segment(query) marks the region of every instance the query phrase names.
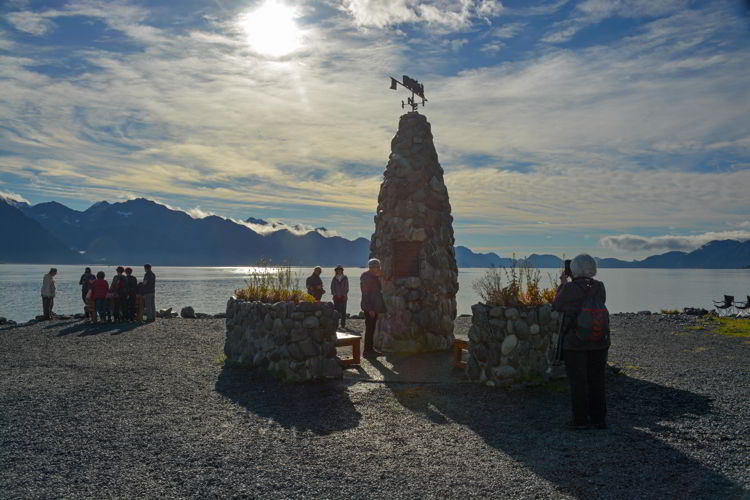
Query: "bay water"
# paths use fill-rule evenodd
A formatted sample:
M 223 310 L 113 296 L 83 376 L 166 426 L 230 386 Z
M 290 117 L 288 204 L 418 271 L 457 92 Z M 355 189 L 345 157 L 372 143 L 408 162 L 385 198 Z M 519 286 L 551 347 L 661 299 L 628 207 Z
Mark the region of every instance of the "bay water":
M 601 269 L 596 277 L 605 283 L 607 294 L 607 306 L 611 312 L 633 312 L 642 310 L 681 309 L 688 306 L 712 309 L 712 299 L 720 300 L 725 293 L 743 301 L 750 292 L 750 269 Z M 173 308 L 177 313 L 183 306 L 192 306 L 196 312 L 215 313 L 224 312 L 227 300 L 236 289 L 244 287 L 250 267 L 153 267 L 157 277 L 156 304 L 158 309 Z M 51 265 L 0 264 L 0 316 L 19 322 L 29 320 L 42 312 L 40 293 L 42 278 Z M 64 266 L 57 266 L 57 293 L 54 310 L 56 314 L 72 314 L 83 311 L 79 282 L 85 266 Z M 471 305 L 481 301 L 472 284 L 487 271 L 478 267 L 459 270 L 458 314 L 471 314 Z M 350 286 L 348 312 L 355 314 L 359 311 L 360 294 L 359 277 L 365 268 L 349 268 L 344 271 L 349 276 Z M 291 268 L 302 288 L 313 268 Z M 112 266 L 90 265 L 94 273 L 103 270 L 109 282 L 116 272 Z M 322 276 L 324 287 L 328 293 L 333 273 L 333 268 L 324 268 Z M 559 269 L 541 269 L 543 285 L 549 286 L 548 275 L 558 275 Z M 140 282 L 144 273 L 142 266 L 131 265 Z M 330 294 L 326 293 L 322 300 L 331 300 Z

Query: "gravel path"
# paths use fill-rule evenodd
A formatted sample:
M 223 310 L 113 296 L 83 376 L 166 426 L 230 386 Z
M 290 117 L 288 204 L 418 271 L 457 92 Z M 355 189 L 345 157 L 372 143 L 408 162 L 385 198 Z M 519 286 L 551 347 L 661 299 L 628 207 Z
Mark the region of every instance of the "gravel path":
M 750 391 L 748 339 L 721 336 L 713 332 L 690 329 L 694 320 L 684 317 L 620 315 L 613 318 L 614 331 L 610 362 L 623 370 L 609 377 L 610 430 L 569 432 L 562 427 L 568 413 L 568 395 L 565 381 L 511 392 L 465 383 L 457 372 L 450 372 L 447 354 L 411 357 L 389 356 L 348 371 L 343 381 L 312 385 L 286 385 L 250 371 L 222 365 L 223 320 L 163 320 L 135 327 L 87 326 L 75 321 L 56 321 L 0 330 L 0 498 L 258 497 L 263 498 L 750 498 Z M 458 332 L 465 334 L 470 318 L 458 318 Z M 352 328 L 361 329 L 361 322 L 351 321 Z

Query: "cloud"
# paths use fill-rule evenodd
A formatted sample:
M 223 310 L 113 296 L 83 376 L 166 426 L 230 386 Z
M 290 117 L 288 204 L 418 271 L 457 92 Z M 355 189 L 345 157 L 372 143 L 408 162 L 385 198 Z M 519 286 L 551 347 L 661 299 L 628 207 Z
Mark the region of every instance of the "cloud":
M 19 194 L 13 192 L 0 190 L 0 198 L 1 198 L 15 202 L 22 203 L 31 204 L 28 200 Z
M 342 6 L 352 17 L 357 26 L 382 28 L 400 24 L 421 23 L 449 31 L 460 31 L 478 21 L 487 22 L 489 18 L 498 16 L 503 10 L 502 4 L 495 0 L 462 0 L 458 2 L 447 0 L 422 1 L 414 0 L 344 0 Z
M 731 239 L 741 241 L 750 240 L 750 231 L 737 230 L 733 231 L 708 232 L 701 234 L 684 236 L 670 235 L 648 237 L 626 234 L 604 237 L 600 239 L 600 244 L 606 248 L 630 251 L 651 251 L 655 250 L 684 251 L 692 251 L 714 240 L 724 240 Z
M 20 12 L 13 12 L 6 14 L 5 19 L 18 30 L 38 36 L 44 35 L 54 29 L 55 24 L 44 16 L 30 11 L 22 11 Z
M 194 219 L 200 219 L 215 215 L 217 215 L 210 211 L 206 211 L 201 209 L 199 205 L 195 207 L 184 211 Z
M 566 42 L 573 38 L 579 31 L 588 26 L 593 25 L 611 17 L 632 18 L 651 18 L 681 11 L 685 9 L 688 3 L 684 0 L 585 0 L 578 3 L 569 18 L 554 24 L 552 30 L 545 35 L 543 41 L 550 43 L 557 43 Z

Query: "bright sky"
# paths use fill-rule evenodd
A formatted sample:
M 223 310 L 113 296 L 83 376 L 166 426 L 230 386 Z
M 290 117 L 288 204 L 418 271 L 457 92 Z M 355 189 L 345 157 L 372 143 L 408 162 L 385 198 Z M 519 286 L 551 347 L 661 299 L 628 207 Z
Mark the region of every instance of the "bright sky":
M 552 1 L 434 0 L 202 1 L 4 0 L 0 7 L 0 191 L 36 203 L 55 199 L 80 210 L 99 200 L 118 201 L 139 195 L 188 210 L 241 219 L 251 216 L 327 227 L 346 237 L 371 236 L 379 186 L 406 93 L 389 91 L 389 75 L 407 74 L 423 82 L 429 102 L 423 111 L 430 121 L 452 203 L 457 244 L 502 254 L 577 253 L 633 258 L 674 249 L 689 250 L 715 238 L 750 239 L 750 7 L 746 1 L 610 0 Z

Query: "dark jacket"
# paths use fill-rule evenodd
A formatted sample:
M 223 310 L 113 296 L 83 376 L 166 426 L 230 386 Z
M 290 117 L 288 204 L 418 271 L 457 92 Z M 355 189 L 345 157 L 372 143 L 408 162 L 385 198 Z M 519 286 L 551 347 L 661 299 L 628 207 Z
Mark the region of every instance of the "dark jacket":
M 320 300 L 324 292 L 323 288 L 323 284 L 321 279 L 319 275 L 313 274 L 307 278 L 306 282 L 306 286 L 309 294 L 316 298 L 316 300 Z
M 120 294 L 124 293 L 124 289 L 126 277 L 126 275 L 122 274 L 118 274 L 113 277 L 110 287 L 110 291 L 115 293 Z
M 79 280 L 79 285 L 81 285 L 83 293 L 87 293 L 89 288 L 89 282 L 95 280 L 95 276 L 91 273 L 84 273 Z
M 138 285 L 137 278 L 132 275 L 126 275 L 124 286 L 124 292 L 127 294 L 136 294 Z
M 332 296 L 337 297 L 342 297 L 346 298 L 348 294 L 349 290 L 349 285 L 348 278 L 345 274 L 340 281 L 334 276 L 331 282 L 331 292 Z
M 143 280 L 143 284 L 142 293 L 144 295 L 148 294 L 155 293 L 155 279 L 156 281 L 155 274 L 151 271 L 147 271 L 144 276 Z
M 563 336 L 562 341 L 562 348 L 568 350 L 595 350 L 609 348 L 610 342 L 583 342 L 575 334 L 575 319 L 589 290 L 593 287 L 598 287 L 595 292 L 602 303 L 606 303 L 606 290 L 602 282 L 589 278 L 575 278 L 575 279 L 559 287 L 552 305 L 554 310 L 564 313 L 561 331 Z
M 380 278 L 369 270 L 362 274 L 360 278 L 361 296 L 361 307 L 363 311 L 368 312 L 373 311 L 377 313 L 382 313 L 386 312 L 385 305 L 382 295 L 382 287 Z

